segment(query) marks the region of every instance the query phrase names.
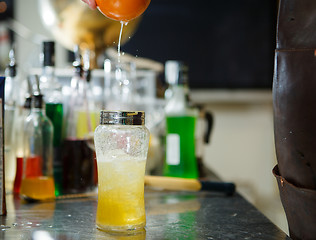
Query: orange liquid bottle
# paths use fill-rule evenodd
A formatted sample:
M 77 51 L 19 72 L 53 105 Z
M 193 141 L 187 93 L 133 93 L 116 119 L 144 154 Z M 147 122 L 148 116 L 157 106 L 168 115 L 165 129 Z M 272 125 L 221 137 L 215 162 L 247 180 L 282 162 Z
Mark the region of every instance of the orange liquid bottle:
M 41 156 L 31 156 L 26 159 L 25 179 L 24 177 L 21 184 L 21 193 L 31 199 L 46 199 L 53 198 L 55 190 L 54 185 L 54 179 L 51 177 L 47 176 L 43 176 L 42 169 L 42 165 L 43 165 Z
M 55 198 L 55 190 L 53 174 L 53 126 L 50 120 L 46 117 L 44 109 L 42 108 L 43 104 L 43 95 L 36 95 L 32 97 L 32 108 L 30 114 L 25 121 L 24 138 L 24 156 L 23 173 L 20 192 L 22 197 L 28 200 L 43 200 Z

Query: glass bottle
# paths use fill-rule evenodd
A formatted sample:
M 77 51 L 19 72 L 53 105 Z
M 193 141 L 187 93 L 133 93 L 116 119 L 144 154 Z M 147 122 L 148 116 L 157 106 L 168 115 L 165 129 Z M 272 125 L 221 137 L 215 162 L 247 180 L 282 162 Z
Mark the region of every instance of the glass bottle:
M 74 63 L 74 75 L 71 81 L 71 95 L 68 100 L 66 121 L 65 125 L 66 129 L 65 131 L 66 135 L 63 144 L 62 160 L 63 164 L 63 193 L 67 194 L 74 193 L 80 193 L 90 191 L 94 189 L 96 185 L 94 178 L 95 165 L 93 143 L 90 138 L 83 129 L 91 131 L 91 122 L 89 108 L 89 102 L 87 96 L 87 84 L 86 80 L 83 76 L 83 72 L 80 55 L 76 53 L 76 59 Z
M 182 62 L 176 61 L 166 61 L 165 72 L 167 82 L 171 83 L 171 94 L 165 108 L 166 120 L 166 154 L 163 174 L 166 176 L 189 178 L 198 178 L 198 173 L 197 162 L 195 154 L 195 129 L 197 113 L 194 109 L 190 109 L 188 106 L 187 67 Z
M 43 42 L 42 63 L 43 64 L 42 73 L 40 80 L 41 91 L 44 95 L 46 114 L 53 124 L 54 130 L 53 138 L 54 160 L 53 160 L 56 196 L 61 195 L 62 179 L 62 173 L 61 150 L 62 141 L 63 121 L 63 103 L 62 86 L 57 80 L 55 76 L 55 44 L 52 40 Z
M 84 138 L 91 137 L 97 125 L 99 113 L 96 114 L 94 97 L 92 93 L 91 86 L 90 58 L 90 52 L 86 50 L 84 53 L 83 57 L 82 74 L 80 79 L 79 77 L 79 95 L 81 95 L 83 99 L 81 106 L 82 107 L 78 107 L 77 129 L 76 130 L 78 138 Z
M 51 199 L 55 197 L 55 189 L 53 173 L 53 125 L 45 113 L 44 106 L 43 95 L 39 94 L 34 94 L 32 97 L 32 106 L 30 115 L 26 119 L 24 126 L 24 144 L 23 151 L 24 155 L 23 166 L 23 173 L 20 193 L 25 199 L 36 200 L 40 200 Z
M 5 115 L 4 123 L 5 129 L 4 133 L 5 137 L 4 144 L 5 142 L 5 170 L 6 188 L 11 191 L 13 182 L 15 175 L 15 168 L 16 168 L 15 164 L 14 141 L 13 137 L 14 121 L 15 113 L 17 105 L 19 91 L 18 93 L 17 89 L 19 89 L 19 85 L 17 77 L 17 72 L 14 49 L 10 49 L 9 56 L 10 61 L 8 66 L 5 72 L 6 77 L 5 82 Z

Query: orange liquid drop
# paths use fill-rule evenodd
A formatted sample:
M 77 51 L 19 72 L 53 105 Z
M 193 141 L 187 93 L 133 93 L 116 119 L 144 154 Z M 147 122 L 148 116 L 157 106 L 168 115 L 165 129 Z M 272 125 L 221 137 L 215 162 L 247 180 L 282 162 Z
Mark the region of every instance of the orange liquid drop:
M 107 17 L 114 20 L 127 22 L 139 16 L 146 10 L 150 3 L 150 0 L 96 0 L 97 6 L 100 11 Z

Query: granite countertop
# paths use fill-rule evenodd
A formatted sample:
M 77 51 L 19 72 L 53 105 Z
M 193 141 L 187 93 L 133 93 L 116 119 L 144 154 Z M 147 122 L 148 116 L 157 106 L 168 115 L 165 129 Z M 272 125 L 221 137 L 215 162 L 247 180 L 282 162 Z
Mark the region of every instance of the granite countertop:
M 25 203 L 11 195 L 7 195 L 7 203 L 8 215 L 0 217 L 0 239 L 29 240 L 35 232 L 42 231 L 49 234 L 51 238 L 41 238 L 41 240 L 52 239 L 72 240 L 105 239 L 216 239 L 247 239 L 278 240 L 290 238 L 247 201 L 237 193 L 232 196 L 226 196 L 220 193 L 208 192 L 191 192 L 161 191 L 146 189 L 145 196 L 147 223 L 145 230 L 134 235 L 110 235 L 95 228 L 95 217 L 97 205 L 97 198 L 93 196 L 77 199 L 68 199 L 37 203 Z

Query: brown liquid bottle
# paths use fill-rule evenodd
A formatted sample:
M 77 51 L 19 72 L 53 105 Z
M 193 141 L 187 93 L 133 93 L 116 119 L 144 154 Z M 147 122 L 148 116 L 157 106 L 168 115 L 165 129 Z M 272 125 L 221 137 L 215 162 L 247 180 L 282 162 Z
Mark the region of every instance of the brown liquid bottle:
M 95 163 L 94 150 L 88 146 L 90 146 L 91 139 L 85 134 L 79 134 L 79 130 L 82 130 L 83 127 L 91 132 L 91 107 L 88 96 L 88 87 L 87 78 L 83 73 L 83 69 L 78 47 L 75 52 L 76 54 L 76 59 L 73 64 L 74 68 L 74 74 L 71 81 L 71 96 L 70 96 L 66 106 L 67 111 L 66 114 L 66 125 L 65 123 L 66 131 L 65 129 L 66 135 L 62 145 L 63 181 L 62 188 L 63 194 L 84 193 L 92 190 L 97 186 L 94 179 L 95 173 Z M 83 123 L 85 126 L 80 125 L 79 122 Z M 82 119 L 78 119 L 81 115 Z

